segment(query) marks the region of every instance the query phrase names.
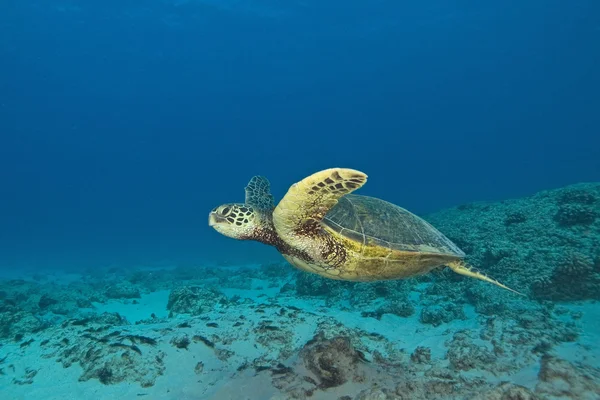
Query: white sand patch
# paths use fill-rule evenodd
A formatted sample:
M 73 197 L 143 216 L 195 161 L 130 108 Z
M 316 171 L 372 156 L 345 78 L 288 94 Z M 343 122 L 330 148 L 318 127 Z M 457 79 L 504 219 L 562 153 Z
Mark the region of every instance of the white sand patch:
M 134 303 L 132 299 L 124 300 L 110 300 L 105 303 L 92 303 L 96 308 L 96 313 L 118 313 L 127 319 L 127 321 L 133 324 L 141 320 L 150 319 L 153 313 L 158 319 L 168 317 L 167 303 L 170 291 L 166 290 L 162 290 L 151 293 L 141 295 L 141 298 L 134 300 L 138 303 Z
M 563 307 L 573 313 L 580 313 L 581 318 L 574 322 L 581 327 L 581 333 L 576 342 L 568 343 L 564 343 L 555 350 L 559 357 L 572 362 L 581 362 L 591 366 L 600 367 L 600 302 L 588 302 L 581 304 L 571 304 Z M 571 320 L 565 313 L 560 319 Z

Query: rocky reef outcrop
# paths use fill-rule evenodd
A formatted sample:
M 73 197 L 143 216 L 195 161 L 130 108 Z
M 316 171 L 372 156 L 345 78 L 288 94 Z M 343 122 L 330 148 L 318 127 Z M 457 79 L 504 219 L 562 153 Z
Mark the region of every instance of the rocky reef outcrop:
M 564 301 L 592 299 L 600 299 L 600 183 L 585 183 L 542 192 L 524 198 L 493 203 L 472 203 L 445 210 L 426 216 L 427 220 L 437 227 L 467 253 L 469 262 L 495 278 L 540 300 Z

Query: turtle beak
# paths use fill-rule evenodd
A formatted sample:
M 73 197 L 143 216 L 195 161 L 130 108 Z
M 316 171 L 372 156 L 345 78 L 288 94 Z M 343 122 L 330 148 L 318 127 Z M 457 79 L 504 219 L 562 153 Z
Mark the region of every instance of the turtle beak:
M 213 211 L 209 214 L 208 225 L 211 226 L 217 225 L 219 223 L 225 221 L 225 218 L 222 217 Z

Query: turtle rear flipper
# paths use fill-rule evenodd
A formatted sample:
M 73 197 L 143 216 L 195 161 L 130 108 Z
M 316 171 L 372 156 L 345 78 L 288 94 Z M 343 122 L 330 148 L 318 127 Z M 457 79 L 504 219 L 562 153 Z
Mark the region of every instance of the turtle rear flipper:
M 342 168 L 333 168 L 321 171 L 307 177 L 301 181 L 291 186 L 287 193 L 274 210 L 273 219 L 276 230 L 283 239 L 314 233 L 319 228 L 319 224 L 329 210 L 337 204 L 340 198 L 362 187 L 367 182 L 367 175 L 357 170 Z
M 524 294 L 512 289 L 497 281 L 476 270 L 468 265 L 462 261 L 455 261 L 447 264 L 448 267 L 453 271 L 458 274 L 488 282 L 515 293 L 520 295 L 525 296 Z
M 270 183 L 267 178 L 260 176 L 254 176 L 249 182 L 245 189 L 245 204 L 246 204 L 262 211 L 272 211 L 274 207 L 274 202 L 273 197 L 270 191 Z

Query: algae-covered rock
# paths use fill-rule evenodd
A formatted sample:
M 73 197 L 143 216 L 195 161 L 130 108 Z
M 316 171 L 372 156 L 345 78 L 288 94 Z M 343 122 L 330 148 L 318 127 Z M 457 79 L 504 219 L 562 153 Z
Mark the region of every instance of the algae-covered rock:
M 313 373 L 317 380 L 319 388 L 324 389 L 339 386 L 356 378 L 357 372 L 357 365 L 361 359 L 361 355 L 352 345 L 349 338 L 339 336 L 327 340 L 321 331 L 310 341 L 306 345 L 300 352 L 300 356 L 303 361 L 306 368 Z
M 218 302 L 225 302 L 226 300 L 225 296 L 216 290 L 197 286 L 186 286 L 174 290 L 170 293 L 167 306 L 167 309 L 174 313 L 183 314 L 199 315 L 213 307 Z
M 541 360 L 541 367 L 538 376 L 539 382 L 536 387 L 536 393 L 545 398 L 564 398 L 565 393 L 574 399 L 597 399 L 600 392 L 600 369 L 587 365 L 580 364 L 576 365 L 568 361 L 549 355 L 544 355 Z
M 461 305 L 452 303 L 445 303 L 441 304 L 428 306 L 422 308 L 420 316 L 420 322 L 424 324 L 429 324 L 434 326 L 438 326 L 444 323 L 448 323 L 457 319 L 466 319 L 465 315 Z
M 481 345 L 476 345 L 467 333 L 457 332 L 449 343 L 449 349 L 447 355 L 450 367 L 456 371 L 487 370 L 494 367 L 497 363 L 495 355 L 487 348 Z
M 128 282 L 122 282 L 115 284 L 111 285 L 106 289 L 105 293 L 106 297 L 113 299 L 133 299 L 141 297 L 139 287 L 135 286 Z
M 471 400 L 542 400 L 535 393 L 523 386 L 507 382 L 502 382 L 494 388 L 486 390 L 470 399 Z
M 296 291 L 298 295 L 305 296 L 335 296 L 339 295 L 341 291 L 353 285 L 352 282 L 341 281 L 329 279 L 316 274 L 301 272 L 297 273 L 296 286 Z
M 16 311 L 12 312 L 0 312 L 0 339 L 7 338 L 22 337 L 29 334 L 37 332 L 46 328 L 47 324 L 41 319 L 29 312 L 21 311 Z

